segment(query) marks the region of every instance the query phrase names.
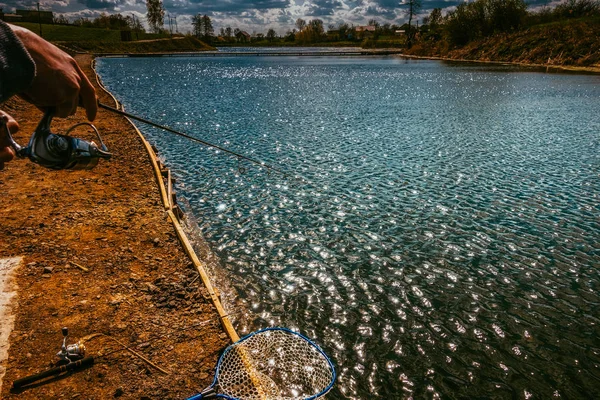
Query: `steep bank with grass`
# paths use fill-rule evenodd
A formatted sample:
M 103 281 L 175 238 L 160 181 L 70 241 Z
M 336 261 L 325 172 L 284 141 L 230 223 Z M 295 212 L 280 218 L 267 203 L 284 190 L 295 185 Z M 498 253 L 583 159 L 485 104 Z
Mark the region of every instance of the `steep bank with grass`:
M 452 48 L 445 40 L 433 41 L 421 41 L 405 52 L 406 54 L 430 57 L 439 57 L 462 60 L 506 62 L 539 65 L 589 68 L 600 70 L 600 18 L 594 18 L 558 21 L 552 23 L 534 26 L 525 30 L 506 34 L 500 34 L 468 43 L 461 47 Z
M 15 23 L 41 35 L 44 39 L 79 52 L 104 53 L 155 53 L 178 52 L 193 52 L 215 50 L 215 48 L 193 37 L 179 35 L 171 37 L 167 34 L 155 34 L 143 32 L 132 33 L 133 41 L 121 41 L 121 31 L 117 30 L 83 27 L 68 25 L 60 25 L 42 24 L 40 29 L 40 25 L 33 23 Z
M 184 37 L 178 37 L 163 39 L 123 42 L 84 41 L 68 41 L 64 42 L 58 41 L 56 43 L 78 51 L 93 53 L 157 53 L 180 52 L 196 52 L 214 50 L 216 49 L 193 37 L 186 36 Z

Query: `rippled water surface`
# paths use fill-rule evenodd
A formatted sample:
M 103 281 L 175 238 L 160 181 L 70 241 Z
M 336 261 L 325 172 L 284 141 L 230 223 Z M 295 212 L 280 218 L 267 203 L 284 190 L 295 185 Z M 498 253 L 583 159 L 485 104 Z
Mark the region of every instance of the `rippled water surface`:
M 600 137 L 600 76 L 560 74 L 388 58 L 226 57 L 166 59 L 102 59 L 97 63 L 104 82 L 124 104 L 126 109 L 266 162 L 295 175 L 298 179 L 271 173 L 164 132 L 141 126 L 178 177 L 177 193 L 186 199 L 231 286 L 238 329 L 243 333 L 272 325 L 289 326 L 315 338 L 335 361 L 340 376 L 330 398 L 600 398 Z

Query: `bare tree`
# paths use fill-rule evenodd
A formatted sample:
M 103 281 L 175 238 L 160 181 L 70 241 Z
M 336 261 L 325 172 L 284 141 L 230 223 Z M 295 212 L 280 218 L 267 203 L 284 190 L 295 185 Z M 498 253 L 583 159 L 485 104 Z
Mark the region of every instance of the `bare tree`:
M 412 28 L 412 19 L 418 14 L 421 9 L 422 5 L 422 0 L 405 0 L 404 6 L 408 7 L 405 12 L 409 18 L 407 36 L 407 46 L 409 49 L 412 45 L 415 33 Z
M 299 32 L 301 32 L 306 26 L 306 21 L 300 18 L 299 17 L 296 21 L 295 25 Z
M 372 19 L 368 21 L 368 25 L 371 26 L 373 26 L 377 28 L 381 25 L 379 23 L 376 19 Z

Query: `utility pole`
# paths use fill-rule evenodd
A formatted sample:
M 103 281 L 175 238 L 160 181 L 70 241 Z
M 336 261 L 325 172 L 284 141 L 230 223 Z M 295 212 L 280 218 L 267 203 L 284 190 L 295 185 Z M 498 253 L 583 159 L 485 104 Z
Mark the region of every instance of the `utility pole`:
M 132 13 L 133 27 L 134 31 L 136 35 L 136 40 L 139 40 L 139 28 L 137 19 L 135 15 L 135 14 Z
M 175 25 L 175 29 L 176 33 L 178 33 L 177 20 L 177 16 L 174 17 Z
M 39 27 L 39 31 L 40 37 L 43 37 L 42 32 L 41 16 L 40 9 L 40 4 L 38 1 L 37 3 L 38 17 Z

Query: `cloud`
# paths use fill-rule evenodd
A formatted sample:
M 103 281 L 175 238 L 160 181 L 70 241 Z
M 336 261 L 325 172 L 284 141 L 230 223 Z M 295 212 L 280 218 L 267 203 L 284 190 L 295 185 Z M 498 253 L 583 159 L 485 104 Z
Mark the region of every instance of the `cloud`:
M 109 11 L 112 11 L 119 6 L 126 2 L 123 0 L 77 0 L 78 3 L 88 8 L 93 10 L 97 9 L 101 9 Z
M 312 2 L 308 4 L 308 9 L 306 13 L 307 16 L 316 16 L 316 17 L 333 15 L 335 11 L 343 7 L 343 3 L 339 0 L 312 0 Z
M 177 12 L 185 11 L 191 14 L 201 13 L 208 14 L 215 12 L 236 13 L 241 13 L 252 10 L 258 10 L 281 9 L 288 7 L 290 4 L 290 0 L 230 0 L 226 1 L 204 0 L 188 0 L 184 1 L 168 0 L 164 2 L 166 10 L 177 10 Z

